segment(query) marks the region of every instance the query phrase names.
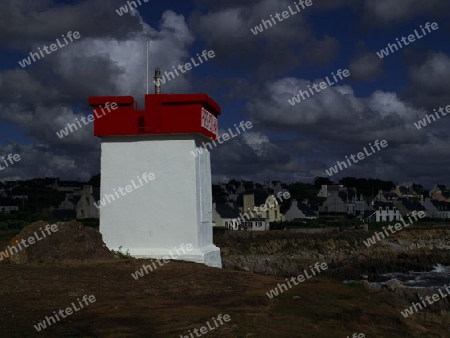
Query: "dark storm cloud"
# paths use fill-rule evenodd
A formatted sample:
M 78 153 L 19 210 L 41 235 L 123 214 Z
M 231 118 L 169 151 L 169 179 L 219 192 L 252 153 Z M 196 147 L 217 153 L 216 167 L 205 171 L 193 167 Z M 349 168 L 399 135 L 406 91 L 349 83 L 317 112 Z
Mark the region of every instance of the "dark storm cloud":
M 436 130 L 429 126 L 430 129 L 418 130 L 413 123 L 424 117 L 425 111 L 417 108 L 408 101 L 401 98 L 395 93 L 376 91 L 368 97 L 357 97 L 349 85 L 331 87 L 293 106 L 286 101 L 305 87 L 312 82 L 293 78 L 285 78 L 280 80 L 268 83 L 259 92 L 247 105 L 248 119 L 258 121 L 259 131 L 283 131 L 292 138 L 288 141 L 276 142 L 278 147 L 282 147 L 287 154 L 297 154 L 301 157 L 309 160 L 306 165 L 310 164 L 310 173 L 324 175 L 326 169 L 340 161 L 344 160 L 346 155 L 356 154 L 371 142 L 384 139 L 388 141 L 388 148 L 341 172 L 336 177 L 356 175 L 362 177 L 379 177 L 385 179 L 408 180 L 423 179 L 425 184 L 432 184 L 426 170 L 419 176 L 416 166 L 422 167 L 426 157 L 430 163 L 443 163 L 450 166 L 450 158 L 435 158 L 434 154 L 443 153 L 446 144 L 450 139 L 448 135 L 436 137 Z M 447 180 L 443 170 L 440 177 L 435 175 L 434 180 Z
M 13 170 L 0 172 L 2 179 L 54 176 L 85 180 L 99 171 L 99 141 L 93 134 L 93 124 L 84 126 L 62 139 L 55 134 L 69 124 L 92 112 L 86 101 L 90 95 L 133 95 L 141 101 L 145 88 L 145 79 L 142 70 L 145 63 L 145 37 L 151 37 L 153 60 L 166 69 L 179 63 L 188 56 L 188 48 L 193 41 L 193 37 L 183 17 L 171 11 L 163 13 L 159 27 L 153 28 L 144 23 L 138 13 L 120 17 L 114 10 L 123 5 L 123 1 L 85 1 L 72 5 L 57 5 L 41 0 L 35 2 L 19 0 L 2 2 L 0 12 L 4 20 L 0 20 L 0 43 L 3 47 L 19 49 L 25 53 L 36 50 L 69 30 L 80 32 L 81 38 L 34 62 L 23 70 L 18 64 L 16 69 L 0 72 L 0 118 L 15 125 L 32 143 L 27 145 L 14 144 L 22 159 Z M 188 79 L 181 77 L 168 85 L 166 89 L 184 90 L 189 87 Z M 0 156 L 12 150 L 10 145 L 0 147 Z
M 225 143 L 215 148 L 211 155 L 213 176 L 214 181 L 226 180 L 234 178 L 238 179 L 264 181 L 271 177 L 278 177 L 287 181 L 291 181 L 297 179 L 304 173 L 303 180 L 308 175 L 309 171 L 306 167 L 300 164 L 282 145 L 272 141 L 263 133 L 250 130 Z
M 97 0 L 91 0 L 69 5 L 57 5 L 49 0 L 7 0 L 0 2 L 0 12 L 3 20 L 0 20 L 0 44 L 8 45 L 21 50 L 28 50 L 29 46 L 37 42 L 54 41 L 69 31 L 79 31 L 82 37 L 109 37 L 117 39 L 125 39 L 129 34 L 142 29 L 142 24 L 137 16 L 128 15 L 120 16 L 114 10 L 123 5 L 124 0 L 111 0 L 107 1 Z
M 301 177 L 325 175 L 325 170 L 347 155 L 358 152 L 371 141 L 386 139 L 390 145 L 383 152 L 347 169 L 336 176 L 350 176 L 377 177 L 402 181 L 423 179 L 425 184 L 448 180 L 445 170 L 438 170 L 435 176 L 429 175 L 425 165 L 426 161 L 448 167 L 450 160 L 436 157 L 432 154 L 442 154 L 450 136 L 442 134 L 441 127 L 418 130 L 413 123 L 424 117 L 426 110 L 422 107 L 441 102 L 448 96 L 448 57 L 441 55 L 427 56 L 413 63 L 406 58 L 410 83 L 407 89 L 408 95 L 377 90 L 366 97 L 357 97 L 350 86 L 343 84 L 328 89 L 292 107 L 287 101 L 312 84 L 311 79 L 283 77 L 288 71 L 311 65 L 324 65 L 334 60 L 340 50 L 338 41 L 331 35 L 318 35 L 311 29 L 309 14 L 347 6 L 360 15 L 359 27 L 393 27 L 419 17 L 439 18 L 446 13 L 450 3 L 388 0 L 342 1 L 313 1 L 313 6 L 255 36 L 249 30 L 272 14 L 283 11 L 293 2 L 264 0 L 243 3 L 239 1 L 224 1 L 210 2 L 199 0 L 201 8 L 189 18 L 191 25 L 209 47 L 217 50 L 221 66 L 231 65 L 240 67 L 245 75 L 254 75 L 267 81 L 277 74 L 274 80 L 263 83 L 241 78 L 234 78 L 223 81 L 229 89 L 228 94 L 231 99 L 247 99 L 245 116 L 255 124 L 255 132 L 273 135 L 265 141 L 273 145 L 277 151 L 288 156 L 281 161 L 270 161 L 257 170 L 258 156 L 247 147 L 224 147 L 222 151 L 230 150 L 223 158 L 234 158 L 239 164 L 239 170 L 221 161 L 221 168 L 215 167 L 218 172 L 254 171 L 253 176 L 281 170 L 277 177 L 289 171 L 288 167 L 295 168 Z M 382 60 L 364 44 L 355 42 L 356 52 L 349 64 L 352 81 L 373 81 L 384 74 Z M 279 140 L 273 133 L 284 135 Z
M 336 55 L 340 45 L 337 40 L 330 36 L 316 36 L 307 21 L 308 13 L 314 6 L 307 7 L 300 12 L 292 16 L 256 35 L 249 30 L 255 26 L 261 24 L 262 19 L 268 20 L 271 15 L 287 10 L 289 6 L 294 4 L 290 1 L 274 1 L 266 0 L 264 1 L 245 3 L 232 2 L 225 6 L 213 6 L 217 10 L 204 13 L 198 11 L 193 14 L 189 21 L 192 27 L 206 43 L 207 48 L 215 50 L 218 56 L 215 61 L 224 66 L 231 66 L 241 70 L 247 70 L 251 74 L 255 74 L 259 77 L 264 78 L 287 72 L 306 64 L 323 64 L 332 60 Z
M 408 70 L 409 86 L 407 92 L 407 97 L 411 99 L 415 104 L 424 107 L 430 111 L 441 106 L 446 106 L 450 104 L 450 57 L 443 53 L 429 52 L 426 57 L 418 62 L 411 63 Z
M 383 74 L 383 60 L 378 57 L 375 53 L 369 52 L 367 53 L 358 55 L 353 58 L 349 65 L 349 70 L 351 73 L 351 79 L 358 81 L 370 81 L 375 79 L 379 77 Z
M 418 131 L 412 123 L 424 117 L 426 110 L 444 104 L 450 95 L 450 58 L 443 53 L 426 51 L 413 58 L 404 50 L 408 81 L 405 93 L 376 90 L 363 98 L 354 93 L 352 82 L 338 84 L 292 107 L 287 101 L 302 89 L 322 79 L 293 77 L 287 72 L 313 66 L 320 69 L 340 56 L 342 48 L 333 31 L 318 33 L 313 30 L 311 14 L 327 11 L 344 7 L 359 14 L 361 21 L 355 23 L 356 27 L 392 27 L 424 15 L 440 18 L 449 7 L 449 2 L 397 0 L 314 0 L 312 6 L 255 36 L 250 30 L 272 14 L 286 10 L 294 1 L 283 0 L 215 1 L 198 0 L 199 9 L 188 15 L 189 27 L 184 17 L 169 10 L 164 13 L 159 27 L 149 27 L 138 14 L 119 17 L 114 10 L 127 2 L 120 0 L 105 1 L 95 0 L 83 1 L 70 5 L 55 5 L 49 0 L 10 0 L 0 3 L 0 45 L 5 48 L 18 50 L 26 54 L 70 31 L 79 30 L 82 38 L 24 69 L 18 68 L 0 72 L 0 115 L 3 120 L 14 124 L 33 144 L 0 146 L 0 155 L 14 151 L 21 154 L 22 159 L 13 170 L 1 172 L 1 178 L 51 176 L 86 180 L 99 170 L 99 141 L 94 135 L 91 124 L 61 140 L 54 133 L 90 111 L 86 103 L 88 95 L 133 95 L 139 99 L 144 93 L 144 38 L 151 36 L 152 62 L 167 70 L 191 57 L 194 38 L 202 49 L 214 50 L 217 56 L 210 63 L 213 71 L 200 81 L 192 73 L 172 81 L 164 87 L 165 92 L 184 92 L 192 88 L 207 92 L 216 89 L 226 102 L 244 101 L 244 117 L 254 123 L 253 129 L 215 148 L 211 154 L 213 173 L 216 180 L 235 178 L 262 180 L 277 178 L 288 181 L 312 179 L 349 154 L 358 152 L 371 141 L 387 139 L 389 147 L 340 173 L 337 177 L 351 175 L 430 184 L 447 179 L 450 160 L 448 156 L 448 130 L 450 118 Z M 355 43 L 356 51 L 349 64 L 353 81 L 371 81 L 383 74 L 383 62 L 372 52 Z M 217 70 L 234 72 L 228 79 L 213 72 Z
M 409 0 L 365 0 L 362 6 L 362 12 L 364 16 L 364 20 L 367 25 L 374 26 L 378 25 L 382 27 L 383 25 L 387 24 L 391 25 L 396 24 L 403 23 L 421 16 L 425 16 L 431 20 L 433 18 L 439 18 L 447 15 L 450 8 L 450 2 L 439 0 L 429 0 L 425 1 Z

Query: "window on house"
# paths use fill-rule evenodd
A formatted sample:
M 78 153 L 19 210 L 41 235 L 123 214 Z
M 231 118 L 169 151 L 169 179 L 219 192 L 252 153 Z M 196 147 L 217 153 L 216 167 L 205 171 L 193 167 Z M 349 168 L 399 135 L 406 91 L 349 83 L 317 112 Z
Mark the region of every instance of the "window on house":
M 278 214 L 276 209 L 275 211 L 275 219 L 277 219 Z
M 266 218 L 269 218 L 269 211 L 266 211 Z
M 90 202 L 89 198 L 86 198 L 85 201 L 85 205 L 88 206 L 89 206 Z

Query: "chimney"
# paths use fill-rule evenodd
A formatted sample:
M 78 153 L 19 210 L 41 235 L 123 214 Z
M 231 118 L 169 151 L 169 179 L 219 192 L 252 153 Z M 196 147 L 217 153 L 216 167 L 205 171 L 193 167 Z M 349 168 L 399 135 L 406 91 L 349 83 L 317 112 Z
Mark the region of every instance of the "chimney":
M 158 67 L 155 71 L 155 78 L 154 76 L 155 84 L 155 94 L 161 94 L 161 84 L 160 80 L 161 76 L 161 72 L 159 68 Z

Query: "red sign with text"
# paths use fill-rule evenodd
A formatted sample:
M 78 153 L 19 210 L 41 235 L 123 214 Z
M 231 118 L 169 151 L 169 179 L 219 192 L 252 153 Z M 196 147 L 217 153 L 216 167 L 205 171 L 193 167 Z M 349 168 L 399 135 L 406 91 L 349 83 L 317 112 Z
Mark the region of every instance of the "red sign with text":
M 94 135 L 98 137 L 155 134 L 202 134 L 211 139 L 217 140 L 218 134 L 218 117 L 221 113 L 221 109 L 217 103 L 205 94 L 154 94 L 145 96 L 145 109 L 141 110 L 137 109 L 137 104 L 132 96 L 98 96 L 89 98 L 89 103 L 98 117 L 94 120 Z M 114 109 L 107 109 L 112 105 L 118 108 Z

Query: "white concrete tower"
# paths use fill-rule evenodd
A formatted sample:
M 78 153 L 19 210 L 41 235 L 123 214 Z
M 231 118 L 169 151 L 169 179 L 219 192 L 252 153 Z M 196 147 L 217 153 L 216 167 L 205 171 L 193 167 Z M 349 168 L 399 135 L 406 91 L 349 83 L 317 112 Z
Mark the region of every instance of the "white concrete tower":
M 210 153 L 204 150 L 202 155 L 195 151 L 202 143 L 217 139 L 218 128 L 217 117 L 220 113 L 220 107 L 205 94 L 184 95 L 161 94 L 145 96 L 145 110 L 135 109 L 135 99 L 130 96 L 104 97 L 92 97 L 88 100 L 95 112 L 94 134 L 101 138 L 101 185 L 100 210 L 100 231 L 109 249 L 127 251 L 136 258 L 177 259 L 201 263 L 215 267 L 221 267 L 220 249 L 212 243 L 212 203 Z

